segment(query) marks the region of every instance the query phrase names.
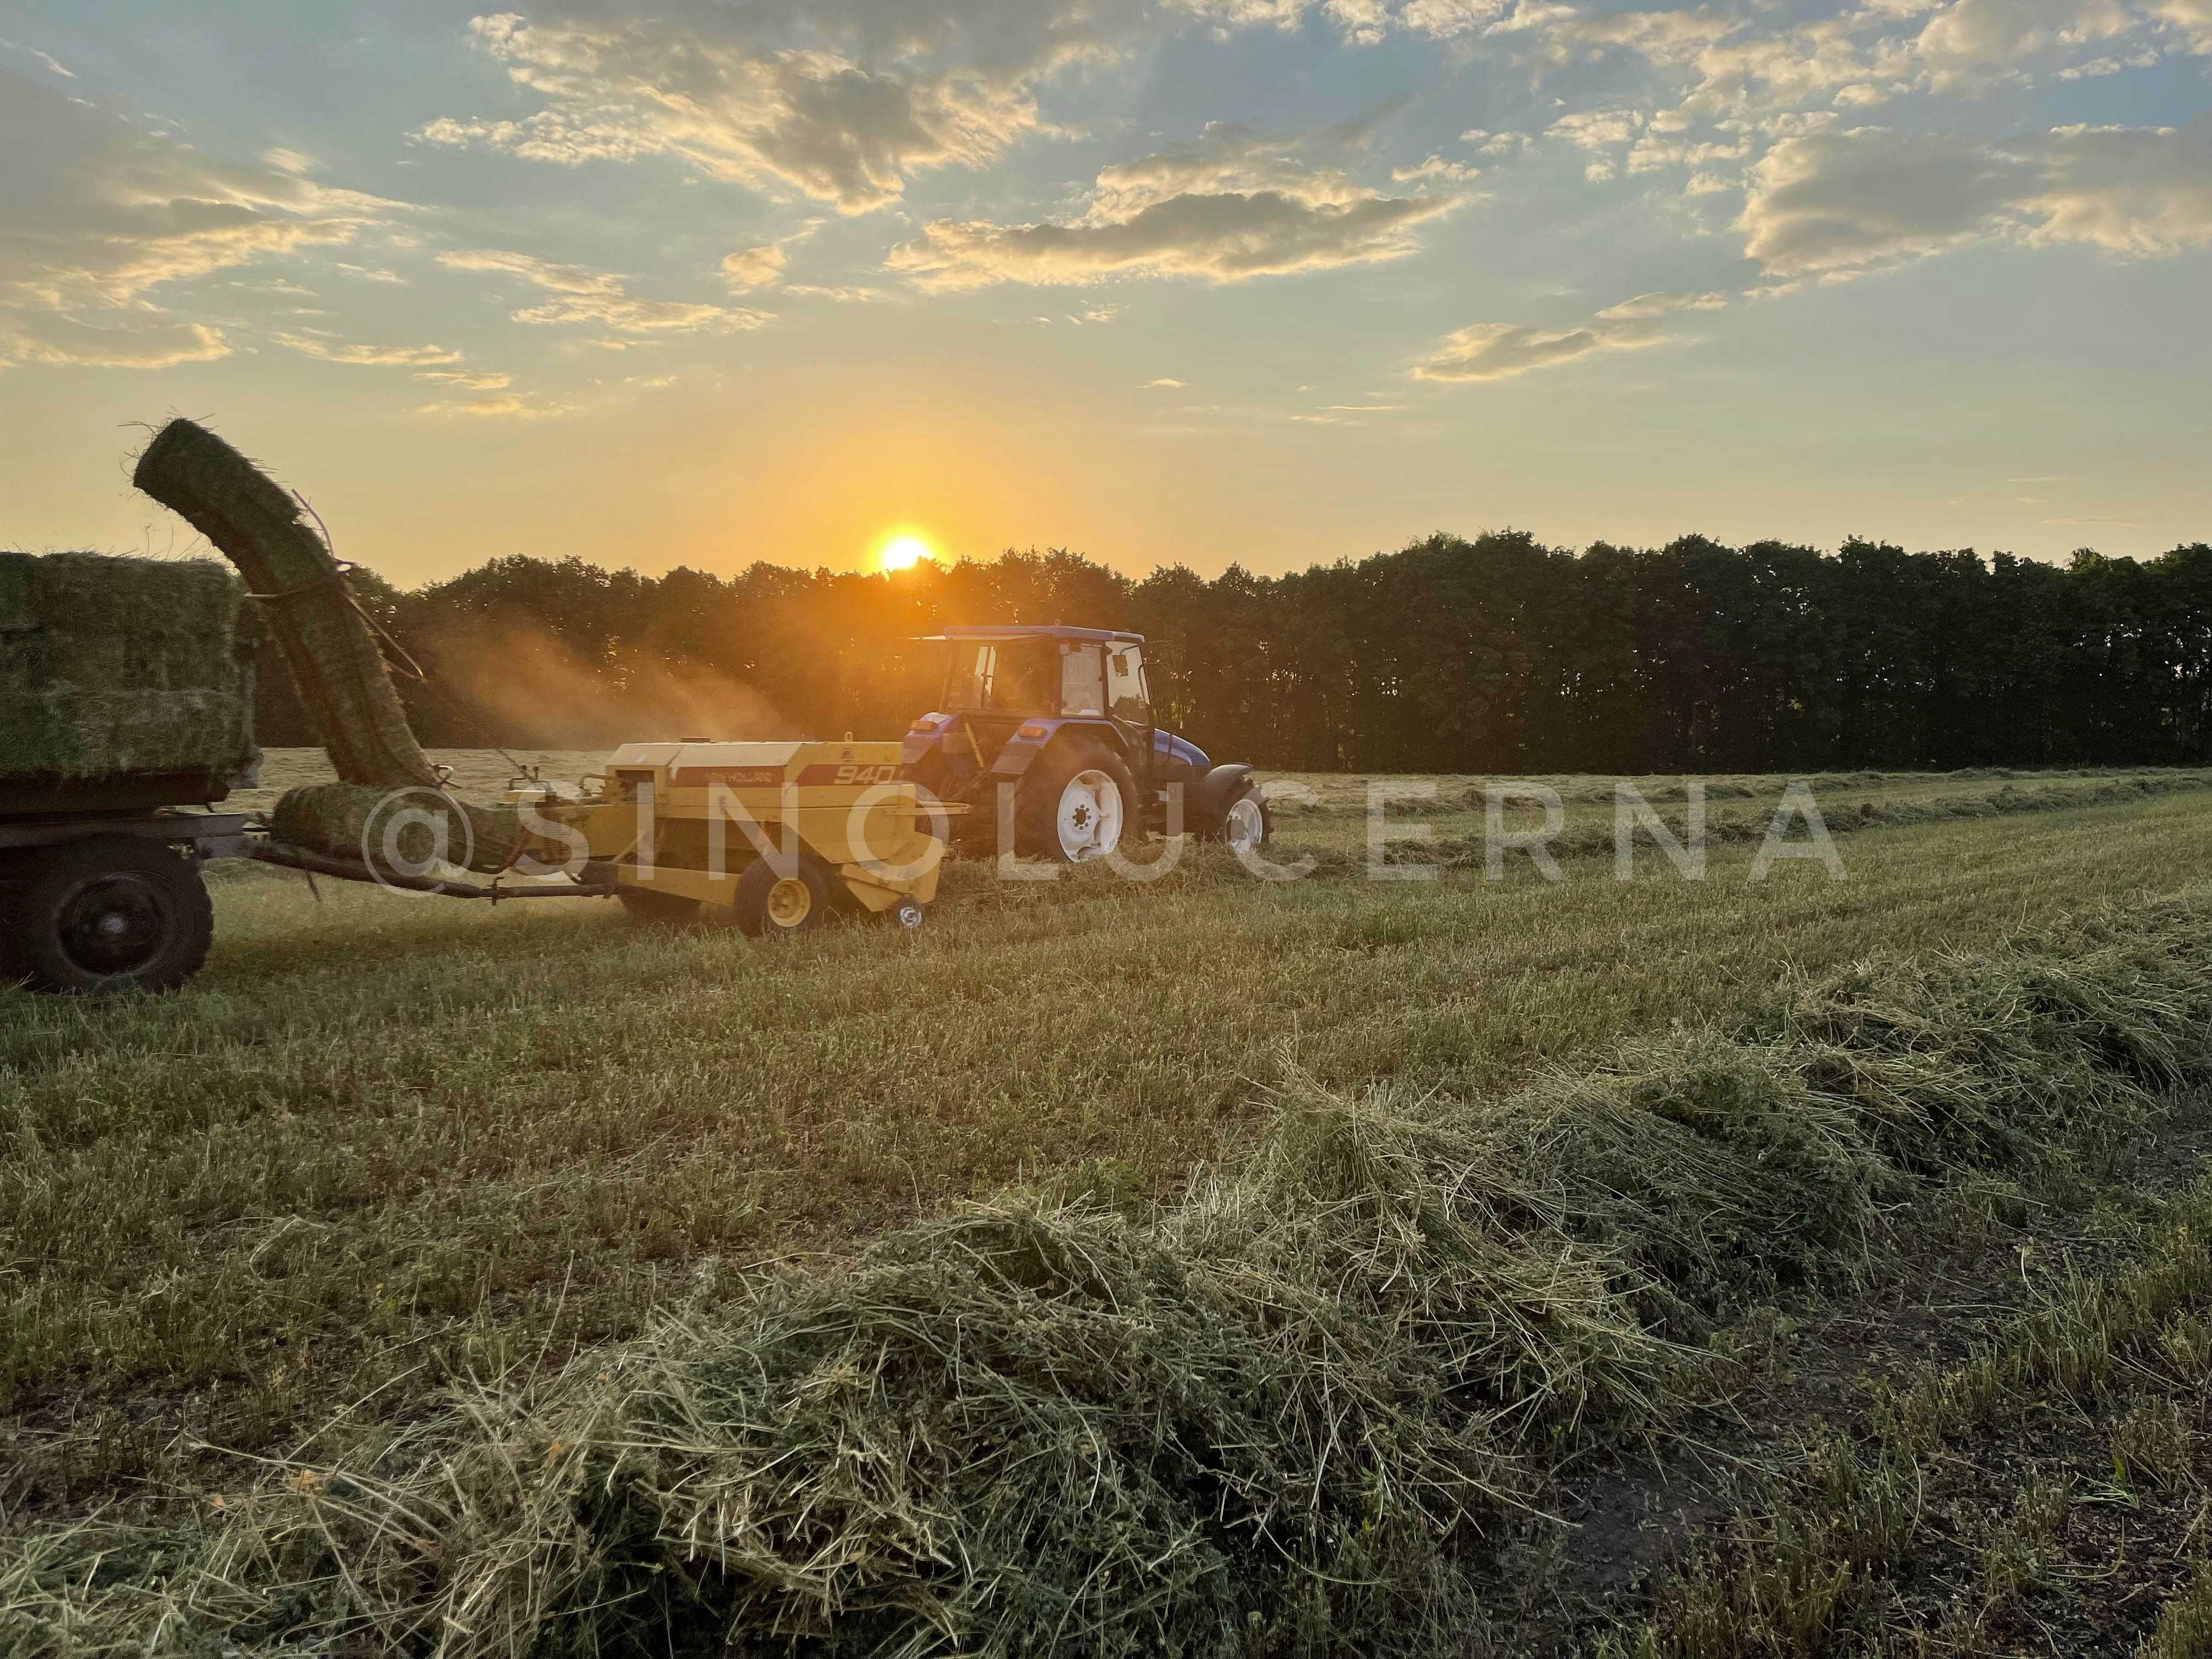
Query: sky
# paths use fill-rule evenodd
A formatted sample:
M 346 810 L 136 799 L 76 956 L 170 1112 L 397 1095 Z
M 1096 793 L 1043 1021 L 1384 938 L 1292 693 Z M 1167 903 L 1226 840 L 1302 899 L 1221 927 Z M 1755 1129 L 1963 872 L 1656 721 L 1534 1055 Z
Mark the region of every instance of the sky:
M 869 567 L 891 537 L 917 536 L 940 558 L 1062 545 L 1135 574 L 1163 563 L 1273 573 L 1397 546 L 1432 532 L 1521 528 L 1554 545 L 1774 537 L 1832 547 L 1849 535 L 2059 558 L 2077 546 L 2147 556 L 2212 530 L 2212 0 L 1724 0 L 1686 9 L 1504 0 L 556 0 L 509 12 L 468 3 L 0 0 L 0 545 L 171 552 L 192 538 L 127 483 L 148 424 L 182 413 L 209 422 L 308 496 L 344 556 L 411 586 L 513 551 L 638 568 Z

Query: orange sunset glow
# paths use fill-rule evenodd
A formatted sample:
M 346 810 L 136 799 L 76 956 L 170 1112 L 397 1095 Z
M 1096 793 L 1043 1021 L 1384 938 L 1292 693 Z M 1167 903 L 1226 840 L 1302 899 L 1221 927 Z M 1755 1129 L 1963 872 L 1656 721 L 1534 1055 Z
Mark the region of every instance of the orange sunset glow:
M 933 550 L 929 543 L 921 536 L 908 532 L 894 533 L 882 544 L 876 556 L 878 567 L 887 573 L 909 569 L 922 561 L 933 559 Z

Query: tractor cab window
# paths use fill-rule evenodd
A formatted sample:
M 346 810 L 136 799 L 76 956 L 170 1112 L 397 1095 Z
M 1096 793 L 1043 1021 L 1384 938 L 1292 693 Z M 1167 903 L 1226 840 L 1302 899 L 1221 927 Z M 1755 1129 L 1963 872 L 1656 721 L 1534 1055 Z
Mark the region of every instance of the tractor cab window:
M 1063 642 L 1060 646 L 1060 713 L 1066 715 L 1101 715 L 1106 708 L 1099 648 L 1095 645 Z
M 1051 641 L 1030 639 L 1010 641 L 999 649 L 999 665 L 990 704 L 994 710 L 1029 717 L 1049 711 L 1054 705 L 1056 669 Z
M 1133 725 L 1147 726 L 1152 722 L 1140 651 L 1133 646 L 1110 648 L 1106 653 L 1108 708 L 1115 718 Z
M 999 653 L 995 645 L 983 644 L 971 647 L 955 645 L 948 669 L 943 704 L 946 708 L 981 710 L 992 707 Z
M 944 706 L 948 709 L 1032 715 L 1053 709 L 1059 688 L 1060 672 L 1050 640 L 1016 640 L 975 644 L 956 643 L 947 677 Z

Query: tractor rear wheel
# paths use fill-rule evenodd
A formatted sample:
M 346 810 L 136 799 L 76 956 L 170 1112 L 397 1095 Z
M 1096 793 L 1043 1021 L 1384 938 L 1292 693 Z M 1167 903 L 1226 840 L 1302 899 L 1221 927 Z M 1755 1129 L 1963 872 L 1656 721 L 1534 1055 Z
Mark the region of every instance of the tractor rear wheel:
M 738 927 L 750 937 L 784 938 L 821 927 L 830 918 L 832 895 L 829 877 L 814 860 L 801 857 L 795 864 L 778 856 L 758 858 L 738 878 L 731 905 Z
M 1025 775 L 1017 797 L 1017 851 L 1075 864 L 1110 855 L 1117 851 L 1138 802 L 1134 781 L 1126 763 L 1108 746 L 1093 739 L 1077 739 L 1047 752 Z
M 37 856 L 14 902 L 6 971 L 37 990 L 90 995 L 173 990 L 199 969 L 214 937 L 211 904 L 198 866 L 165 844 L 128 835 L 101 835 L 64 842 Z

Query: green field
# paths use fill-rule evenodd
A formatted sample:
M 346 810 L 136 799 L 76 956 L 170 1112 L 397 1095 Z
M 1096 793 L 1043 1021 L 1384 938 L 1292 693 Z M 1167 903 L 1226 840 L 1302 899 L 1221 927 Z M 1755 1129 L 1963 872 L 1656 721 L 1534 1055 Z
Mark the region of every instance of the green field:
M 289 1456 L 311 1436 L 404 1419 L 457 1377 L 560 1370 L 576 1352 L 737 1291 L 768 1264 L 827 1259 L 890 1225 L 1020 1182 L 1136 1198 L 1163 1193 L 1267 1116 L 1273 1091 L 1300 1078 L 1340 1091 L 1391 1082 L 1399 1097 L 1492 1096 L 1552 1067 L 1603 1058 L 1626 1037 L 1718 1021 L 1771 997 L 1778 975 L 1830 970 L 1873 953 L 1967 947 L 2090 907 L 2184 892 L 2212 868 L 2212 780 L 2199 775 L 1863 775 L 1814 781 L 1824 808 L 1924 809 L 1928 822 L 1864 821 L 1836 838 L 1849 878 L 1791 860 L 1751 883 L 1752 842 L 1715 845 L 1704 882 L 1683 881 L 1647 848 L 1638 881 L 1616 882 L 1610 855 L 1611 780 L 1549 780 L 1607 852 L 1566 858 L 1555 884 L 1516 855 L 1496 883 L 1461 854 L 1432 882 L 1364 879 L 1364 780 L 1313 779 L 1322 805 L 1279 817 L 1278 859 L 1317 854 L 1313 878 L 1271 885 L 1208 849 L 1151 884 L 1089 868 L 1053 883 L 995 884 L 984 866 L 958 866 L 919 933 L 856 924 L 769 947 L 727 932 L 637 927 L 603 902 L 485 908 L 247 870 L 216 881 L 217 946 L 204 975 L 176 997 L 106 1007 L 0 995 L 0 1234 L 8 1240 L 0 1372 L 11 1516 L 48 1519 L 236 1481 L 235 1453 Z M 1481 780 L 1441 779 L 1432 818 L 1448 850 L 1481 833 Z M 1717 780 L 1711 817 L 1765 817 L 1783 780 Z M 464 781 L 496 784 L 497 757 L 469 757 Z M 1644 793 L 1674 816 L 1673 780 L 1643 780 Z

